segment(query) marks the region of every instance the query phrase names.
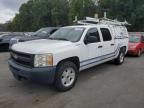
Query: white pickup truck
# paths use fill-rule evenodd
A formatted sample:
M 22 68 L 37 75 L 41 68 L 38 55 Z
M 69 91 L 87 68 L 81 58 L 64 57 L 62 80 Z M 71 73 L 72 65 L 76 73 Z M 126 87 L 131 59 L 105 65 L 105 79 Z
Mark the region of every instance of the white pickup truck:
M 49 39 L 44 39 L 25 42 L 19 43 L 12 46 L 11 51 L 11 57 L 9 60 L 9 66 L 15 78 L 19 80 L 24 79 L 49 83 L 55 84 L 56 88 L 61 91 L 66 91 L 72 88 L 75 84 L 78 76 L 78 72 L 91 67 L 113 60 L 115 64 L 123 64 L 125 55 L 127 53 L 128 47 L 128 34 L 127 30 L 125 26 L 110 24 L 104 24 L 98 23 L 100 24 L 80 25 L 64 27 L 59 30 L 52 35 L 51 35 Z

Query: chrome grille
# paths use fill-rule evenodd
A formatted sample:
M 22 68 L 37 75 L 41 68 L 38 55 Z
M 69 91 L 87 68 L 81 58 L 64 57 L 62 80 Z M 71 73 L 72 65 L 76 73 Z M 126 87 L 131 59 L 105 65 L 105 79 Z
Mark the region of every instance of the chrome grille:
M 32 54 L 28 54 L 14 51 L 11 51 L 11 59 L 15 62 L 21 65 L 29 67 L 33 67 L 34 56 Z

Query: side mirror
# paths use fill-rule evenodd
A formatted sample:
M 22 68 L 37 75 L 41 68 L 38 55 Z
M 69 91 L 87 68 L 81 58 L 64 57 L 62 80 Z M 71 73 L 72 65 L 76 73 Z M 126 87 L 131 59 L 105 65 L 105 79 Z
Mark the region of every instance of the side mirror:
M 85 44 L 88 44 L 98 42 L 98 38 L 95 36 L 89 36 L 85 39 L 84 43 L 85 41 Z

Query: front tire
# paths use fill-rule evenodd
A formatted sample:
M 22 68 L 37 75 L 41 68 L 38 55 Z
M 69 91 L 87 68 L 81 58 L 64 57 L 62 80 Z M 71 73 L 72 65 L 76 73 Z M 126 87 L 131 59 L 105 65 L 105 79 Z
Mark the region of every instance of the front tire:
M 114 60 L 114 62 L 116 65 L 120 65 L 124 63 L 125 55 L 124 51 L 120 50 L 118 57 Z
M 64 62 L 60 63 L 57 69 L 55 81 L 55 86 L 57 90 L 65 92 L 63 91 L 67 91 L 73 88 L 75 84 L 76 83 L 78 70 L 75 64 L 71 62 L 67 61 L 68 62 Z

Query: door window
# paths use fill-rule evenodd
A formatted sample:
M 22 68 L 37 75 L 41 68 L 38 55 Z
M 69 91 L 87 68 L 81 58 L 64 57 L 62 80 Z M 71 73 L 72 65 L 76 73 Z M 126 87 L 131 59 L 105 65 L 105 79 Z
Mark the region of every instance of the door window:
M 99 33 L 97 29 L 98 28 L 93 28 L 89 29 L 87 33 L 86 38 L 92 36 L 93 36 L 97 38 L 97 41 L 95 42 L 100 42 L 100 38 Z
M 102 34 L 103 40 L 104 41 L 111 41 L 112 39 L 112 37 L 109 30 L 106 28 L 102 28 L 100 29 Z
M 52 34 L 56 31 L 58 30 L 56 29 L 53 30 L 49 33 Z

